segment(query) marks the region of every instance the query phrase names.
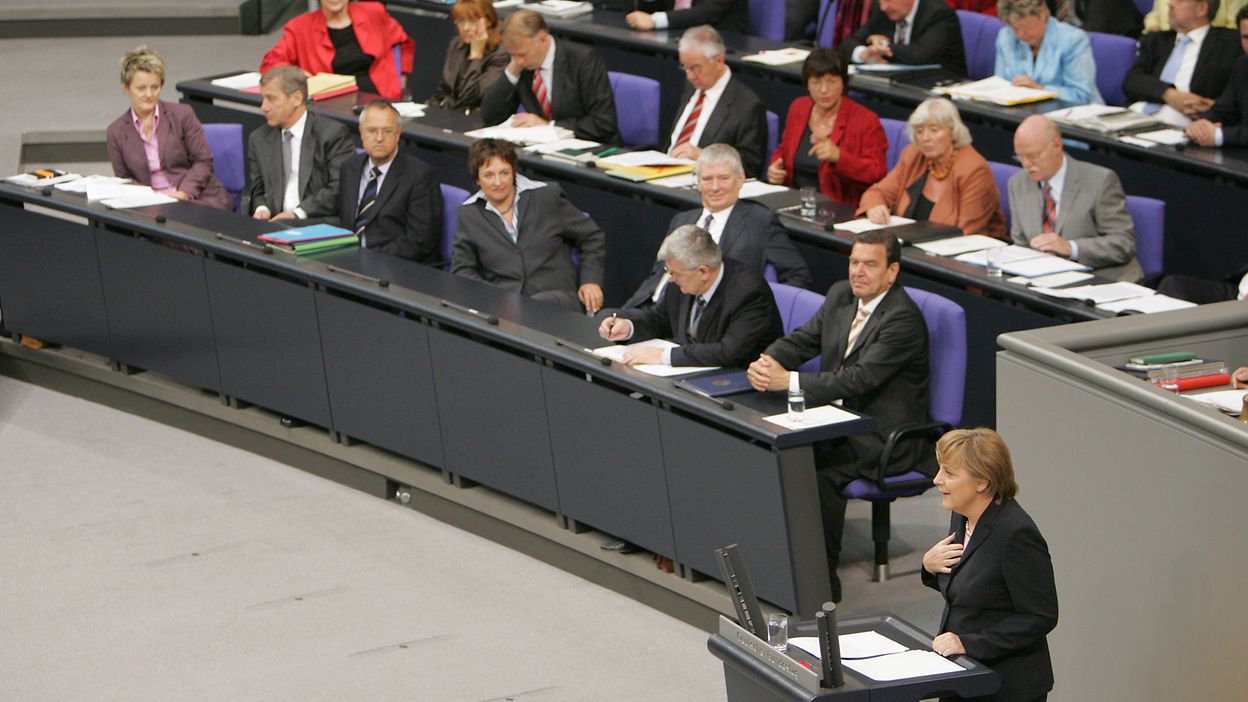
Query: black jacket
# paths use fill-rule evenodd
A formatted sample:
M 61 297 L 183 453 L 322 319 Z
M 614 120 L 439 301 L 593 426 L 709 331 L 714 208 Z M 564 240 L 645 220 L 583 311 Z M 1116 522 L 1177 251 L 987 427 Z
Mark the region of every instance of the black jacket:
M 767 133 L 766 109 L 756 93 L 734 76 L 728 82 L 712 113 L 703 117 L 707 121 L 696 145 L 703 148 L 711 144 L 722 143 L 733 146 L 739 153 L 747 177 L 758 177 L 762 172 Z M 685 81 L 685 88 L 676 117 L 677 121 L 696 92 L 691 85 Z M 663 136 L 662 151 L 666 152 L 670 146 L 672 126 Z
M 399 149 L 390 165 L 373 205 L 374 211 L 363 232 L 367 247 L 426 264 L 436 263 L 441 260 L 440 245 L 443 220 L 443 204 L 437 172 L 429 165 Z M 369 157 L 365 154 L 350 157 L 343 164 L 340 177 L 339 218 L 342 226 L 353 230 L 359 203 L 359 185 Z
M 894 45 L 892 63 L 913 65 L 938 64 L 961 77 L 967 75 L 965 55 L 960 23 L 954 10 L 943 0 L 917 0 L 919 6 L 915 16 L 909 43 L 905 45 Z M 853 51 L 859 46 L 865 45 L 867 38 L 872 35 L 883 35 L 892 39 L 895 34 L 895 23 L 882 13 L 877 0 L 873 4 L 866 23 L 857 29 L 842 46 L 844 61 L 850 62 Z
M 1123 90 L 1128 100 L 1162 103 L 1165 90 L 1173 86 L 1160 80 L 1160 76 L 1175 44 L 1176 32 L 1172 31 L 1147 33 L 1138 41 L 1136 61 L 1124 79 Z M 1216 98 L 1221 95 L 1229 79 L 1232 65 L 1244 53 L 1237 31 L 1225 28 L 1210 27 L 1201 47 L 1191 81 L 1191 92 L 1205 97 Z

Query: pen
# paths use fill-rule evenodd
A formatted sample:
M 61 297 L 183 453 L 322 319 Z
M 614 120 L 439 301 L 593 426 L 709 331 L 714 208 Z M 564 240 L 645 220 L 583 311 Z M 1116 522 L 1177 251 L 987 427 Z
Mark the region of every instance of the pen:
M 601 158 L 609 156 L 614 154 L 618 152 L 618 148 L 613 146 L 595 154 L 596 157 Z

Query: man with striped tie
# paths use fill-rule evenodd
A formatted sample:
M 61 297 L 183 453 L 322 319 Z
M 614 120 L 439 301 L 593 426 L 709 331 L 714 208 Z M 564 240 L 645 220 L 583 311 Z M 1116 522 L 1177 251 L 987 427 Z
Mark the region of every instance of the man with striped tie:
M 679 45 L 679 59 L 688 81 L 673 128 L 665 138 L 661 149 L 674 156 L 696 160 L 703 147 L 718 143 L 727 144 L 736 148 L 748 177 L 761 176 L 767 131 L 765 106 L 753 91 L 734 76 L 725 62 L 725 45 L 719 33 L 710 26 L 703 25 L 688 29 L 682 36 Z
M 359 131 L 365 154 L 352 156 L 343 163 L 340 180 L 339 217 L 341 225 L 356 230 L 361 246 L 427 264 L 441 261 L 439 242 L 443 218 L 443 206 L 438 175 L 431 166 L 399 150 L 401 131 L 400 115 L 388 101 L 376 100 L 367 105 L 360 116 Z
M 514 114 L 512 125 L 518 127 L 537 126 L 550 123 L 571 129 L 577 138 L 612 144 L 620 143 L 615 104 L 605 65 L 592 49 L 567 41 L 555 42 L 540 14 L 523 8 L 512 13 L 502 27 L 503 48 L 512 57 L 504 72 L 505 80 L 498 80 L 483 94 L 481 112 L 483 120 L 490 125 L 499 124 Z M 524 106 L 525 113 L 515 114 L 519 106 Z

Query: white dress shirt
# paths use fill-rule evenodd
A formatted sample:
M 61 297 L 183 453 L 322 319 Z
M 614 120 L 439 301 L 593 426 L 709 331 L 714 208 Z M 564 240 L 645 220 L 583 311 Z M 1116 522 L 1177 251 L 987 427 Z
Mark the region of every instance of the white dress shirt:
M 725 71 L 716 83 L 705 91 L 706 95 L 702 107 L 698 123 L 690 137 L 689 143 L 697 145 L 704 131 L 710 115 L 713 113 L 732 75 L 731 70 L 725 66 Z M 676 145 L 676 141 L 681 133 L 696 102 L 700 91 L 695 90 L 676 122 L 669 138 L 669 154 Z

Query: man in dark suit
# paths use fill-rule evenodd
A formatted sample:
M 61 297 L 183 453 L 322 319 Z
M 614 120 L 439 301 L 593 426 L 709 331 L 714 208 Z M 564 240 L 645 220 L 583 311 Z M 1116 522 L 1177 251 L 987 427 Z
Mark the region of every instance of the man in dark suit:
M 1143 29 L 1143 16 L 1134 0 L 1061 0 L 1060 3 L 1054 0 L 1046 0 L 1052 16 L 1088 31 L 1139 38 Z M 1059 16 L 1060 4 L 1065 4 L 1069 14 L 1064 18 Z
M 698 159 L 697 176 L 703 207 L 680 213 L 673 217 L 668 231 L 687 224 L 697 224 L 708 231 L 726 259 L 736 260 L 748 269 L 761 275 L 768 263 L 775 267 L 779 282 L 799 287 L 809 287 L 812 281 L 808 267 L 775 214 L 763 205 L 739 199 L 740 190 L 745 180 L 739 156 L 730 145 L 715 144 L 702 151 Z M 663 288 L 668 281 L 661 259 L 624 305 L 624 309 L 646 307 L 661 297 Z
M 437 173 L 431 166 L 399 150 L 399 142 L 402 131 L 399 114 L 388 101 L 378 100 L 368 104 L 360 116 L 359 132 L 366 154 L 348 158 L 343 164 L 340 178 L 339 217 L 341 224 L 355 230 L 360 237 L 361 246 L 432 265 L 441 259 L 439 243 L 443 218 L 443 206 Z
M 942 0 L 877 0 L 866 22 L 853 33 L 842 49 L 846 61 L 854 63 L 893 63 L 913 65 L 939 64 L 947 70 L 960 76 L 967 75 L 964 49 L 959 21 L 955 12 Z
M 248 140 L 248 171 L 250 180 L 244 192 L 244 211 L 261 220 L 300 220 L 317 219 L 336 223 L 338 211 L 339 180 L 342 164 L 354 152 L 351 137 L 346 127 L 334 121 L 307 112 L 307 81 L 302 71 L 295 66 L 277 66 L 265 73 L 261 80 L 261 110 L 268 124 L 253 131 Z
M 1189 125 L 1186 131 L 1189 138 L 1203 146 L 1248 146 L 1248 55 L 1235 59 L 1227 85 L 1212 107 Z M 1248 53 L 1248 4 L 1237 12 L 1236 21 L 1243 49 Z
M 664 138 L 661 149 L 676 157 L 696 159 L 703 148 L 716 143 L 729 144 L 737 149 L 746 173 L 755 176 L 761 174 L 767 135 L 766 110 L 758 96 L 742 82 L 734 77 L 725 62 L 725 46 L 718 32 L 708 25 L 690 28 L 682 35 L 679 46 L 679 60 L 685 72 L 687 83 L 673 129 Z
M 671 29 L 683 29 L 700 25 L 710 25 L 724 31 L 749 34 L 749 0 L 680 0 L 644 0 L 635 5 L 636 9 L 625 17 L 629 27 L 636 30 Z
M 815 445 L 828 560 L 834 601 L 841 598 L 840 582 L 836 574 L 846 502 L 840 491 L 853 479 L 873 474 L 888 435 L 899 427 L 927 422 L 929 377 L 927 328 L 922 313 L 897 282 L 901 247 L 895 237 L 880 229 L 859 235 L 850 252 L 848 281 L 839 281 L 830 288 L 824 304 L 806 324 L 772 344 L 747 370 L 751 386 L 760 391 L 803 390 L 808 407 L 840 402 L 845 407 L 876 418 L 877 430 Z M 891 476 L 918 467 L 934 469 L 931 439 L 925 436 L 900 440 L 883 471 Z M 819 354 L 822 360 L 819 372 L 791 372 Z
M 479 139 L 469 148 L 468 168 L 481 189 L 459 206 L 451 269 L 453 274 L 485 282 L 578 312 L 597 312 L 602 305 L 606 246 L 604 233 L 595 222 L 570 203 L 557 185 L 531 180 L 515 172 L 518 159 L 514 145 L 497 139 Z M 580 269 L 573 263 L 573 249 L 580 250 Z
M 1092 267 L 1100 277 L 1135 283 L 1144 275 L 1137 258 L 1133 219 L 1126 207 L 1126 197 L 1118 175 L 1110 169 L 1076 160 L 1065 155 L 1061 135 L 1055 124 L 1042 115 L 1032 115 L 1019 125 L 1014 138 L 1015 153 L 1024 169 L 1010 177 L 1007 187 L 1011 217 L 1011 236 L 1013 243 L 1071 259 Z
M 503 46 L 511 58 L 502 79 L 495 82 L 483 95 L 481 109 L 482 118 L 488 125 L 499 124 L 514 114 L 513 125 L 518 127 L 537 126 L 551 122 L 572 130 L 577 138 L 604 143 L 619 143 L 619 137 L 615 104 L 605 65 L 592 49 L 567 41 L 554 42 L 540 14 L 529 10 L 517 10 L 508 17 L 502 28 Z M 515 114 L 521 104 L 527 112 Z
M 603 338 L 618 342 L 665 338 L 680 344 L 670 349 L 647 347 L 630 348 L 624 355 L 628 364 L 661 364 L 675 366 L 703 366 L 744 367 L 770 343 L 783 334 L 782 321 L 770 288 L 760 275 L 731 260 L 724 260 L 720 250 L 707 231 L 694 225 L 683 225 L 667 235 L 657 255 L 673 279 L 662 301 L 643 310 L 630 310 L 603 319 L 599 331 Z
M 1210 22 L 1219 9 L 1219 0 L 1184 0 L 1169 4 L 1170 31 L 1146 33 L 1139 41 L 1136 61 L 1124 79 L 1123 90 L 1128 99 L 1142 103 L 1132 106 L 1170 125 L 1185 129 L 1191 119 L 1209 110 L 1226 86 L 1234 60 L 1244 53 L 1236 30 L 1211 26 Z

